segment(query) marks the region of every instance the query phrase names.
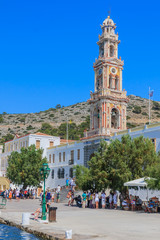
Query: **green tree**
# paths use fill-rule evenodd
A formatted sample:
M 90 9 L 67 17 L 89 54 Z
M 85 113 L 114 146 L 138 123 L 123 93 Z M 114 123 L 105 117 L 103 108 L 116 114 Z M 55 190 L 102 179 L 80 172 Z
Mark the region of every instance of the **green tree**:
M 151 179 L 150 180 L 146 180 L 148 183 L 148 187 L 152 189 L 156 189 L 160 190 L 160 151 L 158 154 L 158 160 L 156 164 L 152 166 L 147 168 L 147 176 L 151 177 Z
M 92 180 L 95 184 L 95 188 L 98 190 L 102 190 L 102 188 L 106 188 L 108 187 L 114 190 L 116 189 L 121 191 L 125 188 L 123 186 L 124 182 L 137 178 L 146 176 L 148 171 L 148 167 L 154 166 L 157 162 L 158 158 L 151 140 L 145 139 L 141 136 L 132 140 L 129 135 L 124 135 L 121 139 L 121 141 L 117 139 L 112 141 L 109 146 L 105 141 L 101 142 L 98 150 L 89 162 L 88 164 L 90 168 L 90 172 Z
M 140 114 L 141 112 L 141 107 L 140 106 L 136 106 L 135 104 L 133 111 L 133 113 Z
M 76 177 L 76 184 L 78 187 L 78 188 L 83 190 L 83 191 L 93 188 L 92 184 L 92 180 L 90 176 L 90 172 L 89 169 L 83 166 L 78 165 L 74 167 L 74 174 Z
M 9 133 L 7 135 L 3 136 L 2 137 L 0 140 L 0 144 L 2 144 L 6 142 L 7 141 L 13 140 L 14 137 L 15 136 Z
M 1 114 L 0 116 L 0 122 L 1 124 L 4 120 Z
M 97 152 L 95 152 L 93 157 L 91 159 L 88 164 L 89 166 L 91 178 L 95 189 L 99 190 L 99 191 L 108 187 L 109 186 L 108 173 L 106 170 L 106 156 L 107 144 L 105 141 L 101 141 Z
M 61 107 L 61 104 L 57 104 L 55 108 L 58 109 L 62 108 Z
M 90 120 L 89 116 L 85 118 L 87 119 L 79 125 L 76 125 L 76 124 L 72 122 L 73 123 L 68 123 L 68 138 L 71 140 L 79 140 L 84 134 L 84 130 L 89 129 Z M 67 123 L 62 123 L 58 128 L 54 128 L 48 123 L 43 123 L 41 129 L 39 130 L 40 132 L 55 136 L 59 136 L 64 139 L 66 138 L 67 130 Z
M 47 159 L 42 157 L 43 150 L 41 149 L 36 150 L 35 145 L 31 145 L 30 147 L 26 148 L 22 148 L 20 153 L 18 152 L 12 152 L 10 156 L 9 157 L 8 161 L 7 176 L 13 183 L 21 185 L 22 183 L 24 189 L 28 186 L 37 186 L 39 185 L 41 180 L 39 170 L 42 166 L 42 164 L 47 162 Z
M 39 131 L 46 134 L 51 135 L 53 127 L 52 129 L 52 126 L 48 123 L 42 123 L 42 126 L 40 130 Z
M 153 101 L 153 105 L 152 109 L 155 110 L 160 110 L 160 104 L 157 102 Z

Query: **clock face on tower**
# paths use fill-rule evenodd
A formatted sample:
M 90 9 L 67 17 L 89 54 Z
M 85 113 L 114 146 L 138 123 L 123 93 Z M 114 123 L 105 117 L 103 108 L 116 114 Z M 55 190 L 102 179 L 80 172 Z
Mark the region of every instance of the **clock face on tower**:
M 111 68 L 111 73 L 115 75 L 117 73 L 117 69 L 114 67 Z

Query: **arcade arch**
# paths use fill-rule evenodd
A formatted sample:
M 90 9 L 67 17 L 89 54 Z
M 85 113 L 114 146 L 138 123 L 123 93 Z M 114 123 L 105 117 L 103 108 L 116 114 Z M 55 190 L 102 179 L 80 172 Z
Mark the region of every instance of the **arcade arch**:
M 119 127 L 119 116 L 120 118 L 119 114 L 119 110 L 115 108 L 114 107 L 111 111 L 111 128 L 116 129 L 120 128 Z

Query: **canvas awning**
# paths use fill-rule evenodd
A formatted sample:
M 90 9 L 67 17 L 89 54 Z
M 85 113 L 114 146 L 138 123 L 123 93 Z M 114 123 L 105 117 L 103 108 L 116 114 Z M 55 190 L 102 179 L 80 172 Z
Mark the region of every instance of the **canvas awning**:
M 145 181 L 146 179 L 149 180 L 151 179 L 148 177 L 146 178 L 142 178 L 127 182 L 124 183 L 124 186 L 126 186 L 130 187 L 128 186 L 133 187 L 131 186 L 135 187 L 133 186 L 139 186 L 143 187 L 147 186 L 147 182 Z

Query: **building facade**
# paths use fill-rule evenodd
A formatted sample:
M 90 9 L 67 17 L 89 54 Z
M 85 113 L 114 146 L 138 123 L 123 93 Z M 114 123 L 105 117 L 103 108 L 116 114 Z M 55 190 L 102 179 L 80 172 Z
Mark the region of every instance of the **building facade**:
M 59 185 L 64 187 L 66 180 L 67 177 L 69 179 L 73 177 L 73 167 L 77 165 L 84 165 L 84 146 L 83 142 L 75 142 L 73 143 L 68 143 L 62 146 L 57 146 L 48 148 L 47 151 L 47 157 L 49 165 L 49 166 L 51 170 L 50 174 L 46 182 L 46 186 L 50 188 L 55 188 Z
M 127 134 L 131 136 L 131 138 L 134 138 L 142 136 L 145 138 L 149 138 L 151 140 L 155 147 L 155 151 L 158 152 L 160 151 L 160 123 L 153 123 L 153 124 L 142 126 L 137 127 L 123 131 L 122 131 L 112 134 L 111 139 L 113 140 L 117 139 L 121 140 L 122 136 Z
M 20 151 L 22 147 L 26 147 L 26 148 L 34 144 L 36 147 L 36 149 L 42 148 L 43 150 L 43 156 L 44 158 L 47 154 L 46 152 L 48 147 L 57 146 L 55 145 L 60 145 L 60 137 L 56 137 L 41 133 L 37 133 L 33 134 L 29 134 L 21 137 L 20 138 L 17 134 L 14 138 L 14 139 L 5 143 L 4 153 L 0 153 L 0 176 L 6 177 L 6 171 L 8 164 L 8 158 L 13 151 L 15 151 L 20 152 Z

